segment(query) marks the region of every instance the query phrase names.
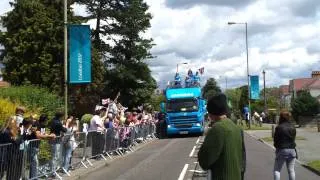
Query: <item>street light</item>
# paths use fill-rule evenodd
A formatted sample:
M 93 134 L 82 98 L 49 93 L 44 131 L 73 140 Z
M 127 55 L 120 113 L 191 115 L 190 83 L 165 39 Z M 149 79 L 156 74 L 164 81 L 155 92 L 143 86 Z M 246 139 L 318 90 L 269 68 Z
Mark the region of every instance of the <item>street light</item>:
M 178 74 L 178 68 L 179 64 L 183 65 L 184 64 L 185 65 L 189 63 L 185 62 L 183 63 L 177 63 L 177 71 L 176 71 Z
M 268 112 L 267 111 L 267 107 L 266 94 L 266 88 L 265 73 L 266 73 L 264 69 L 262 73 L 263 73 L 264 88 L 264 93 L 263 91 L 264 95 L 264 113 Z
M 227 91 L 228 85 L 228 79 L 226 75 L 225 77 L 225 93 Z M 220 79 L 224 76 L 219 76 L 219 80 Z
M 228 26 L 229 25 L 244 24 L 245 26 L 245 30 L 246 36 L 245 34 L 246 46 L 246 50 L 247 66 L 247 77 L 248 93 L 248 104 L 249 112 L 251 112 L 250 109 L 250 97 L 251 99 L 250 92 L 250 81 L 249 66 L 248 51 L 248 35 L 247 26 L 247 22 L 237 23 L 239 22 L 228 22 Z M 251 124 L 250 115 L 249 118 L 249 129 L 251 128 Z

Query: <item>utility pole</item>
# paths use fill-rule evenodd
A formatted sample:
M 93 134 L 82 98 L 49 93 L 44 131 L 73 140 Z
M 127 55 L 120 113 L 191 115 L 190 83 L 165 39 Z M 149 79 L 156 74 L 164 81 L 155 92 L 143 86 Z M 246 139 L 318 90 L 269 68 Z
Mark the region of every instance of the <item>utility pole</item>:
M 251 105 L 250 98 L 251 100 L 250 85 L 250 81 L 249 66 L 248 48 L 248 35 L 247 26 L 247 22 L 245 22 L 245 26 L 246 36 L 245 35 L 246 41 L 246 50 L 247 66 L 247 73 L 248 83 L 247 81 L 248 85 L 248 101 L 249 115 L 250 113 L 249 118 L 249 129 L 251 129 Z
M 225 78 L 225 84 L 226 82 L 225 87 L 226 85 L 225 89 L 227 89 L 224 91 L 227 91 L 228 85 L 227 75 Z
M 67 18 L 68 4 L 67 0 L 64 0 L 64 102 L 65 106 L 64 107 L 64 114 L 67 119 L 68 113 L 68 61 L 67 57 L 68 53 L 68 40 L 67 38 L 68 34 L 67 30 L 68 20 Z
M 266 94 L 266 89 L 265 76 L 265 72 L 266 74 L 265 70 L 263 70 L 263 74 L 264 88 L 264 113 L 268 112 L 267 111 L 267 107 Z

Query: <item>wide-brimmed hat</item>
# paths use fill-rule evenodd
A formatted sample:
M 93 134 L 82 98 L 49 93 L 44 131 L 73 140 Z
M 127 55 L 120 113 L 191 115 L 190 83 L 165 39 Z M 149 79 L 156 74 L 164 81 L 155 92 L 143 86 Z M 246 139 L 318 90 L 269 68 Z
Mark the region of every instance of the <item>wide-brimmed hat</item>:
M 23 112 L 24 114 L 25 112 L 25 107 L 21 106 L 19 106 L 16 108 L 16 112 L 19 111 Z

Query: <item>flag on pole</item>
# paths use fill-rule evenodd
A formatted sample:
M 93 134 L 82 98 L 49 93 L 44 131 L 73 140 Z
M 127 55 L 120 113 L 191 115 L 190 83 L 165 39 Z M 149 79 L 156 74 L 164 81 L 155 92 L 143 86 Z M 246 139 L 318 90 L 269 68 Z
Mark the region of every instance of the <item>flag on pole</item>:
M 102 105 L 105 105 L 110 103 L 110 98 L 106 99 L 102 99 Z
M 199 69 L 199 73 L 202 75 L 204 72 L 204 67 L 203 67 Z

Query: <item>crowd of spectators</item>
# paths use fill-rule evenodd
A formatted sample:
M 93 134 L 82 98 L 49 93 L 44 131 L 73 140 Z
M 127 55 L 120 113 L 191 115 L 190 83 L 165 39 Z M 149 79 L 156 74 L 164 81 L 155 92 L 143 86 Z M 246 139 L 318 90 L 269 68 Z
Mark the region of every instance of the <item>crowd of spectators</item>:
M 39 162 L 38 157 L 40 140 L 44 140 L 49 142 L 51 150 L 51 158 L 49 164 L 52 173 L 60 168 L 66 174 L 74 169 L 71 165 L 73 151 L 77 148 L 78 144 L 75 137 L 80 133 L 91 133 L 90 137 L 92 142 L 92 156 L 96 156 L 102 152 L 104 147 L 101 143 L 102 140 L 108 142 L 108 137 L 115 136 L 117 131 L 112 130 L 122 128 L 120 139 L 124 140 L 133 133 L 127 128 L 146 125 L 147 124 L 156 123 L 155 115 L 152 111 L 151 106 L 143 106 L 131 109 L 130 111 L 115 101 L 107 100 L 109 101 L 96 106 L 92 117 L 89 124 L 82 124 L 74 115 L 70 115 L 66 118 L 63 112 L 57 112 L 51 121 L 46 114 L 42 114 L 39 118 L 36 114 L 29 117 L 24 117 L 26 109 L 22 107 L 16 108 L 16 114 L 6 120 L 0 131 L 0 179 L 5 178 L 14 180 L 22 178 L 22 168 L 25 151 L 27 151 L 30 162 L 29 178 L 33 178 L 37 177 Z M 24 149 L 27 141 L 32 148 Z M 4 148 L 8 143 L 10 148 Z M 106 132 L 106 136 L 102 135 Z M 55 177 L 55 174 L 50 175 Z

